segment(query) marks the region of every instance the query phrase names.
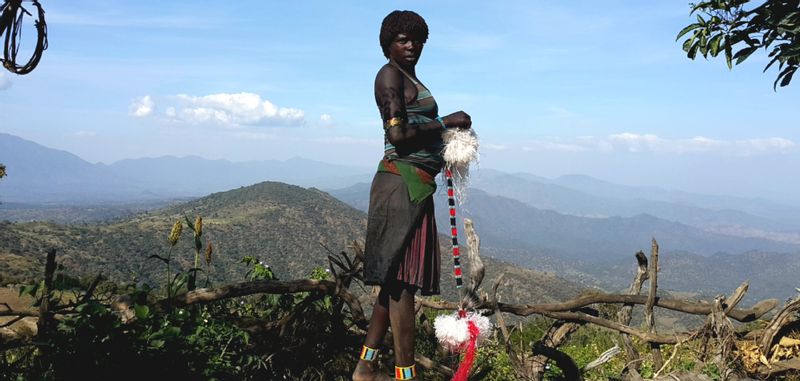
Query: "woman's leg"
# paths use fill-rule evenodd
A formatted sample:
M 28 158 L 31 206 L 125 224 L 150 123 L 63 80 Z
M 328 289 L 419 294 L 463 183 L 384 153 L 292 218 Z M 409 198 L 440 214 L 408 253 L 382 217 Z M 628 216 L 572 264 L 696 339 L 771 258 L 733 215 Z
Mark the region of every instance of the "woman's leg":
M 388 328 L 390 321 L 389 314 L 389 290 L 382 288 L 375 303 L 368 327 L 367 334 L 364 343 L 365 346 L 376 349 L 380 348 Z M 377 362 L 373 361 L 359 360 L 353 375 L 353 381 L 391 380 L 390 376 L 377 372 Z
M 415 364 L 414 351 L 416 331 L 415 322 L 414 297 L 416 292 L 416 288 L 408 286 L 399 286 L 392 294 L 389 300 L 389 318 L 392 328 L 393 340 L 395 355 L 395 366 L 400 367 L 408 367 Z

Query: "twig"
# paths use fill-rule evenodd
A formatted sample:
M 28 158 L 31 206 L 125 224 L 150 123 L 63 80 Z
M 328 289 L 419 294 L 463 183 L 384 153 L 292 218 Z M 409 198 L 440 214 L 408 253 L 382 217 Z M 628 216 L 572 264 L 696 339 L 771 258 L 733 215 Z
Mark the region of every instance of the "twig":
M 667 360 L 661 367 L 654 375 L 653 377 L 654 379 L 658 377 L 667 367 L 672 361 L 675 357 L 678 352 L 679 348 L 685 341 L 686 340 L 682 340 L 680 341 L 674 345 L 673 350 L 670 356 Z
M 582 372 L 586 372 L 590 370 L 600 366 L 606 363 L 611 360 L 611 359 L 622 351 L 618 345 L 615 345 L 604 352 L 596 359 L 586 365 L 582 368 Z

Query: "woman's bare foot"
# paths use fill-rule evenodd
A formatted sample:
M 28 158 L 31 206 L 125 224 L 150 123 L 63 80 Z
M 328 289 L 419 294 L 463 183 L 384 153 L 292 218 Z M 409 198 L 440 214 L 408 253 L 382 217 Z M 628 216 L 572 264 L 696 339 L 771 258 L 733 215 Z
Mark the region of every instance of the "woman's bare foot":
M 359 360 L 355 370 L 352 377 L 353 381 L 391 381 L 392 379 L 387 374 L 380 372 L 378 368 L 376 363 L 369 361 Z

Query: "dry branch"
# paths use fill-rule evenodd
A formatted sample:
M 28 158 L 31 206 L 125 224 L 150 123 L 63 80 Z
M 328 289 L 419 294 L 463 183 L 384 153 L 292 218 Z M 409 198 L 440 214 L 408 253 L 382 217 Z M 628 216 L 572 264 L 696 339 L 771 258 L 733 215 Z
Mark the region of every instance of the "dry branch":
M 50 291 L 52 290 L 53 278 L 56 267 L 56 263 L 55 259 L 56 255 L 56 249 L 49 249 L 47 255 L 45 269 L 44 287 L 42 293 L 42 300 L 39 308 L 39 312 L 37 326 L 38 335 L 46 335 L 50 330 L 53 325 L 52 320 L 53 314 L 50 310 Z
M 692 333 L 677 333 L 670 336 L 647 332 L 643 331 L 606 319 L 579 312 L 543 312 L 542 315 L 556 319 L 579 322 L 591 323 L 603 327 L 632 335 L 650 343 L 663 344 L 676 344 L 681 340 L 692 335 Z
M 523 352 L 511 357 L 513 361 L 517 361 L 514 365 L 516 371 L 518 375 L 523 376 L 530 374 L 532 380 L 537 381 L 543 380 L 546 364 L 553 357 L 549 356 L 555 352 L 564 355 L 556 350 L 558 349 L 580 325 L 574 322 L 562 321 L 556 320 L 551 326 L 540 341 L 534 344 L 533 349 L 534 356 L 528 360 Z M 526 369 L 529 362 L 530 370 Z
M 585 372 L 600 366 L 606 363 L 619 353 L 621 352 L 621 348 L 616 345 L 609 349 L 604 352 L 596 359 L 592 361 L 582 368 L 582 371 Z
M 795 317 L 795 312 L 800 310 L 800 298 L 795 299 L 783 307 L 770 322 L 764 330 L 761 338 L 759 342 L 759 348 L 763 354 L 768 355 L 770 349 L 777 333 L 788 323 L 792 321 Z
M 469 218 L 464 219 L 465 230 L 467 237 L 468 248 L 467 253 L 467 257 L 470 267 L 470 285 L 464 292 L 462 300 L 462 308 L 466 310 L 475 308 L 480 302 L 478 291 L 485 274 L 485 267 L 479 255 L 480 245 L 480 240 L 475 231 L 473 223 Z
M 645 320 L 648 328 L 648 332 L 652 334 L 656 334 L 655 320 L 653 308 L 654 306 L 657 293 L 658 283 L 657 285 L 659 267 L 658 263 L 659 253 L 659 247 L 657 242 L 654 237 L 651 242 L 651 253 L 649 274 L 650 276 L 650 286 L 648 292 L 648 296 L 644 311 Z M 653 365 L 655 369 L 660 369 L 663 364 L 663 359 L 661 354 L 660 347 L 657 343 L 650 342 L 651 351 L 653 356 Z
M 645 305 L 647 296 L 598 293 L 594 293 L 575 298 L 559 303 L 524 305 L 497 303 L 497 310 L 514 314 L 520 316 L 526 316 L 548 312 L 554 312 L 573 311 L 596 303 L 613 304 L 632 304 Z M 697 315 L 707 315 L 711 313 L 712 305 L 707 302 L 692 302 L 665 298 L 655 297 L 655 306 L 685 313 Z M 728 316 L 740 322 L 749 322 L 759 318 L 777 306 L 778 299 L 768 299 L 759 302 L 748 309 L 732 309 Z M 424 306 L 435 309 L 450 310 L 457 310 L 458 304 L 450 302 L 419 299 Z M 493 309 L 493 304 L 484 301 L 477 309 Z
M 796 358 L 770 363 L 770 367 L 764 366 L 758 367 L 757 374 L 764 377 L 768 377 L 772 376 L 788 371 L 792 370 L 796 370 L 800 371 L 800 358 Z
M 648 269 L 648 259 L 642 251 L 638 251 L 635 255 L 637 262 L 637 272 L 627 293 L 629 295 L 639 295 L 644 281 L 649 278 Z M 638 372 L 639 354 L 635 348 L 629 334 L 622 333 L 620 340 L 626 354 L 627 364 L 633 365 L 633 370 Z M 619 323 L 625 325 L 630 324 L 633 304 L 625 303 L 617 315 Z

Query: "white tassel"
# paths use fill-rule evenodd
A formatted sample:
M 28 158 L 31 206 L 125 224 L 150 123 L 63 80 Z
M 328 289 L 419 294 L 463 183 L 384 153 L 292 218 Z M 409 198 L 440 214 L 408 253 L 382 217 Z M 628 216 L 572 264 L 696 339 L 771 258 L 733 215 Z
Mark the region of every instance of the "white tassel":
M 478 162 L 479 158 L 478 150 L 479 146 L 477 135 L 473 129 L 450 128 L 443 133 L 443 138 L 445 145 L 443 152 L 443 156 L 446 169 L 450 170 L 453 176 L 454 188 L 457 198 L 458 203 L 462 204 L 466 197 L 466 191 L 469 181 L 469 168 L 470 164 Z
M 444 348 L 452 352 L 457 352 L 463 350 L 469 340 L 468 321 L 472 321 L 480 331 L 477 340 L 477 346 L 483 341 L 491 337 L 493 330 L 493 326 L 490 320 L 485 316 L 471 312 L 467 313 L 465 317 L 459 317 L 458 312 L 451 314 L 437 316 L 434 321 L 434 328 L 437 339 Z

